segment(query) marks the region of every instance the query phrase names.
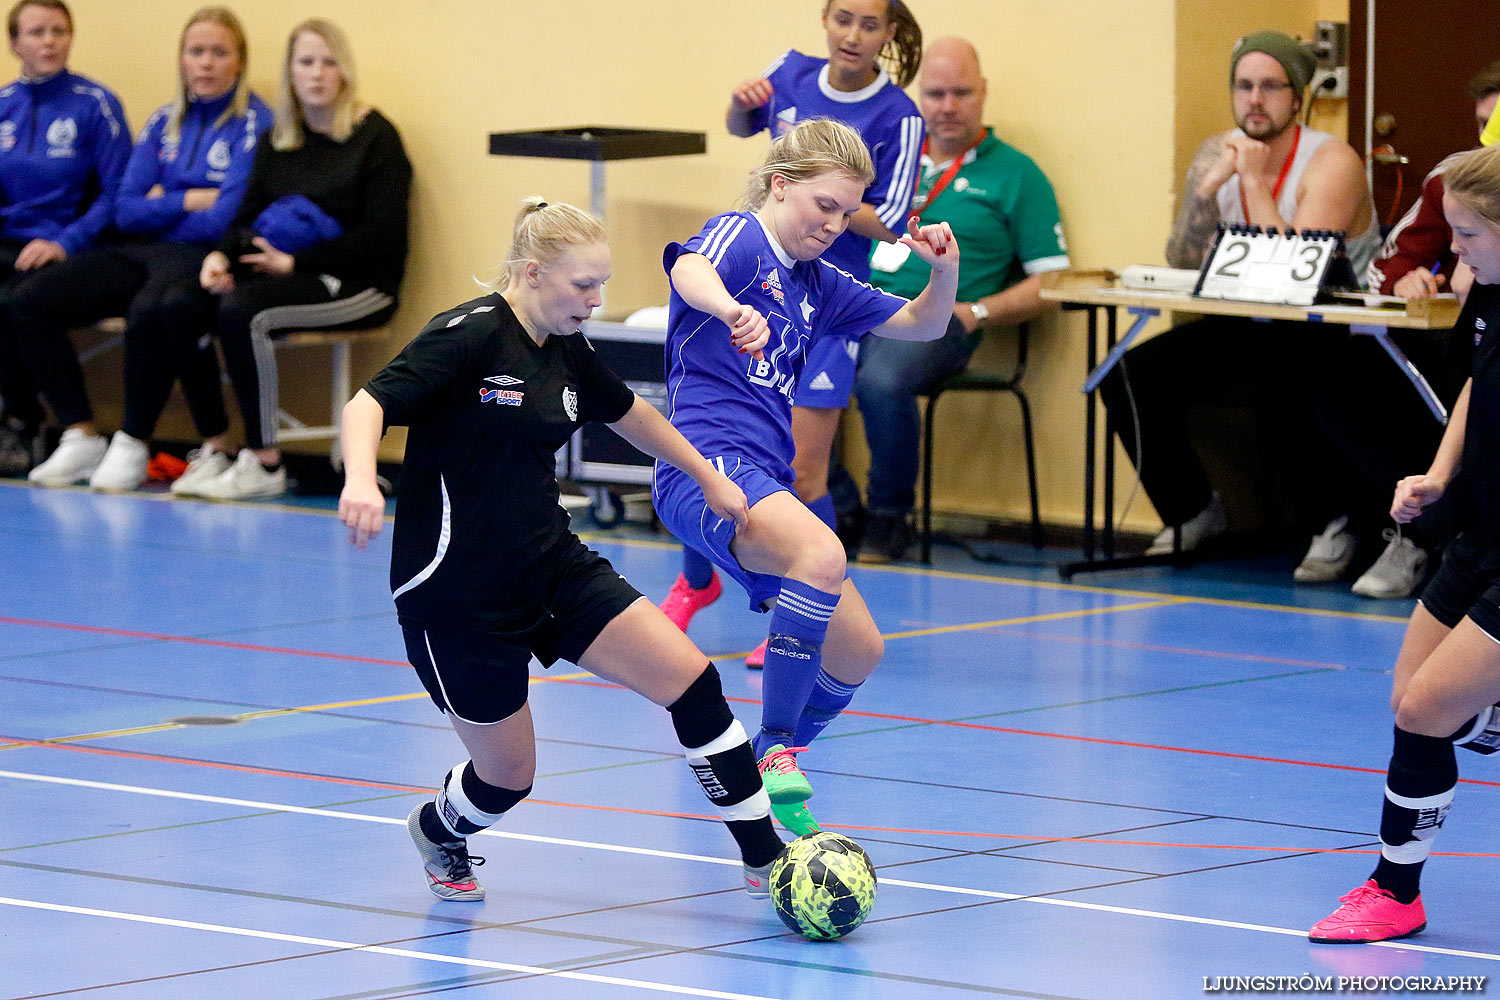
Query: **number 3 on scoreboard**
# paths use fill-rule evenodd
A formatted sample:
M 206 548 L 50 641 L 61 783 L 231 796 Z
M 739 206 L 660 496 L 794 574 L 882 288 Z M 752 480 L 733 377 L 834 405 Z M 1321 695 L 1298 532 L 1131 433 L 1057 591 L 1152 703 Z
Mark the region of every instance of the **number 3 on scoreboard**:
M 1329 247 L 1326 242 L 1306 243 L 1298 249 L 1297 254 L 1299 260 L 1293 264 L 1289 276 L 1295 281 L 1301 283 L 1309 281 L 1320 274 L 1320 265 Z

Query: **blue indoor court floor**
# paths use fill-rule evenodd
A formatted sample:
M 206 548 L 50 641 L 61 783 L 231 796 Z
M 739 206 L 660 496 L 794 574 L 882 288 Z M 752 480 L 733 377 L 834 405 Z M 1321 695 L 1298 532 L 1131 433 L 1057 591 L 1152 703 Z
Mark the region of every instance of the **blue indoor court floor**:
M 430 896 L 403 822 L 463 752 L 406 663 L 387 584 L 389 532 L 358 553 L 328 509 L 224 504 L 0 483 L 0 997 L 161 998 L 637 997 L 932 998 L 989 997 L 1143 999 L 1213 996 L 1232 977 L 1310 977 L 1301 982 L 1397 977 L 1361 995 L 1409 995 L 1422 978 L 1500 974 L 1500 758 L 1461 753 L 1459 796 L 1423 883 L 1430 928 L 1414 939 L 1377 946 L 1311 946 L 1304 933 L 1372 868 L 1390 726 L 1388 681 L 1411 602 L 1360 602 L 1333 588 L 1291 589 L 1278 574 L 1146 570 L 1057 581 L 1048 570 L 974 564 L 948 550 L 940 569 L 854 567 L 852 573 L 887 638 L 885 661 L 846 715 L 803 757 L 820 822 L 861 842 L 880 870 L 880 894 L 870 921 L 839 943 L 805 942 L 742 892 L 732 844 L 689 775 L 664 711 L 564 664 L 532 674 L 539 770 L 533 796 L 472 844 L 489 897 L 482 903 L 442 903 Z M 757 722 L 760 675 L 742 666 L 765 626 L 732 585 L 694 621 L 690 634 L 719 665 L 732 706 L 749 729 Z M 677 572 L 677 549 L 659 537 L 602 532 L 587 536 L 643 593 L 659 599 Z

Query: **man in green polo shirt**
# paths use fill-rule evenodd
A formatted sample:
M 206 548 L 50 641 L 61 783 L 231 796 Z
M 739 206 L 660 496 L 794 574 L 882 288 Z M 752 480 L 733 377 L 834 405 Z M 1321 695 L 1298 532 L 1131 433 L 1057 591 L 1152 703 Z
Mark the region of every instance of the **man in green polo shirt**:
M 909 516 L 914 508 L 920 422 L 916 397 L 946 378 L 963 371 L 985 328 L 1014 326 L 1056 306 L 1040 300 L 1041 274 L 1070 267 L 1055 196 L 1045 175 L 1029 157 L 1002 141 L 982 123 L 987 88 L 974 47 L 960 38 L 945 38 L 932 43 L 923 60 L 917 99 L 929 130 L 913 212 L 920 212 L 922 223 L 948 222 L 964 250 L 957 305 L 944 338 L 922 343 L 869 338 L 862 343 L 855 389 L 871 455 L 867 500 L 869 519 L 859 557 L 860 562 L 886 562 L 901 558 L 911 540 Z M 887 291 L 912 298 L 926 286 L 929 267 L 900 244 L 877 244 L 871 258 L 873 284 Z

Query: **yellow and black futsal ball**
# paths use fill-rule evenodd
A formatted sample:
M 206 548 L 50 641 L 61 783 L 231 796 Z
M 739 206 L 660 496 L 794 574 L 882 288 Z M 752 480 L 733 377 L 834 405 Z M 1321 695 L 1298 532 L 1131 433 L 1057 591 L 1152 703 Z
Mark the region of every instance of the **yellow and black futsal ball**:
M 792 842 L 774 862 L 770 876 L 771 894 L 777 914 L 788 927 L 811 940 L 833 940 L 850 933 L 866 919 L 874 905 L 878 881 L 874 867 L 863 849 L 851 840 L 830 832 L 820 832 L 803 836 Z

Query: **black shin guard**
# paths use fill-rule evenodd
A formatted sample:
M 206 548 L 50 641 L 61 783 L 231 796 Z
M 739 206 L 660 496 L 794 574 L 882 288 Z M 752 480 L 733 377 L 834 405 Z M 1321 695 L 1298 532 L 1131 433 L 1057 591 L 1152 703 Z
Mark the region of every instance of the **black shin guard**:
M 1421 869 L 1431 849 L 1431 843 L 1445 820 L 1453 799 L 1458 775 L 1452 739 L 1420 735 L 1396 727 L 1380 827 L 1381 859 L 1371 877 L 1404 904 L 1417 898 Z
M 710 663 L 682 696 L 667 708 L 691 769 L 740 847 L 745 862 L 758 868 L 776 856 L 783 846 L 769 820 L 770 805 L 745 731 L 725 702 L 717 669 Z

